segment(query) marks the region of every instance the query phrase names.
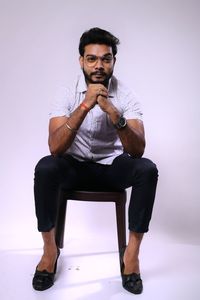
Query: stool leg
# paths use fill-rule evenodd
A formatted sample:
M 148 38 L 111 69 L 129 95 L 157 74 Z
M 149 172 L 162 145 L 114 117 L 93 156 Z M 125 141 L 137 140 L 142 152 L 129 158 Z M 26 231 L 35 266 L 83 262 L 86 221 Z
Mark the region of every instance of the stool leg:
M 125 213 L 126 215 L 125 207 L 126 209 L 125 204 L 126 204 L 125 201 L 117 201 L 116 203 L 115 201 L 116 209 L 116 213 L 117 225 L 118 241 L 118 245 L 119 251 L 120 253 L 121 249 L 125 247 L 126 245 L 126 218 Z
M 62 198 L 58 209 L 57 218 L 55 229 L 55 236 L 56 244 L 58 248 L 63 248 L 64 244 L 64 238 L 65 224 L 65 220 L 67 205 L 67 200 Z

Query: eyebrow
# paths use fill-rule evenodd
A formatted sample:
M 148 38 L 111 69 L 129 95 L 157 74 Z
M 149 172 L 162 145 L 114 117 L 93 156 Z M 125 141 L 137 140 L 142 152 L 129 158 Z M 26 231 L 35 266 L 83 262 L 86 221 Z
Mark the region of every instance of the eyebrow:
M 110 53 L 107 53 L 100 57 L 102 57 L 110 55 L 112 56 L 112 53 L 108 52 Z M 89 56 L 93 56 L 97 57 L 97 55 L 93 54 L 87 54 L 86 57 Z

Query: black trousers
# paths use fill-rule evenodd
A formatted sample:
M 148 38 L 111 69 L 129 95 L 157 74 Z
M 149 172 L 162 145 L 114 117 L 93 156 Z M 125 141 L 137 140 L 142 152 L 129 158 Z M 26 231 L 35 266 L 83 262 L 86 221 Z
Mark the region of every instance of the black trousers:
M 133 158 L 125 153 L 115 158 L 111 165 L 105 165 L 92 162 L 81 162 L 68 155 L 64 157 L 47 156 L 41 159 L 36 166 L 35 170 L 34 187 L 35 202 L 36 214 L 38 222 L 38 230 L 42 232 L 49 232 L 55 225 L 57 210 L 58 195 L 60 188 L 71 190 L 92 190 L 107 191 L 112 190 L 117 191 L 132 187 L 128 211 L 128 222 L 129 230 L 141 233 L 148 231 L 153 208 L 157 182 L 158 172 L 155 164 L 147 158 Z

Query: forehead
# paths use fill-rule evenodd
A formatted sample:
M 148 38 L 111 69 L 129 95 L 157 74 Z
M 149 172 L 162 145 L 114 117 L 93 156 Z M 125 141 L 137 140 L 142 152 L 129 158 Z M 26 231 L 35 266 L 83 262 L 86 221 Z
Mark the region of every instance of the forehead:
M 90 45 L 86 45 L 85 48 L 84 55 L 91 55 L 102 56 L 109 53 L 112 54 L 112 47 L 107 45 L 101 44 L 88 44 Z

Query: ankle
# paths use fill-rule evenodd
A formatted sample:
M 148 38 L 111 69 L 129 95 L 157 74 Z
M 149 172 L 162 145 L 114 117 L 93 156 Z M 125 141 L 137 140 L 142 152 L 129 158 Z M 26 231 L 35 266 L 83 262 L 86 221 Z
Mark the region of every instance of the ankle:
M 44 255 L 47 256 L 52 256 L 57 255 L 58 250 L 57 249 L 56 245 L 49 245 L 45 244 L 43 247 Z
M 45 249 L 43 254 L 37 267 L 37 270 L 41 271 L 46 270 L 49 272 L 53 272 L 55 264 L 56 261 L 58 256 L 58 253 L 57 248 L 55 251 L 51 249 L 52 250 L 46 249 Z
M 129 274 L 134 273 L 139 274 L 140 272 L 139 264 L 139 260 L 138 256 L 136 257 L 126 257 L 125 255 L 124 260 L 124 274 Z
M 139 249 L 135 249 L 133 248 L 127 247 L 124 253 L 123 261 L 124 263 L 124 274 L 128 274 L 135 273 L 139 274 L 140 273 L 139 264 Z

